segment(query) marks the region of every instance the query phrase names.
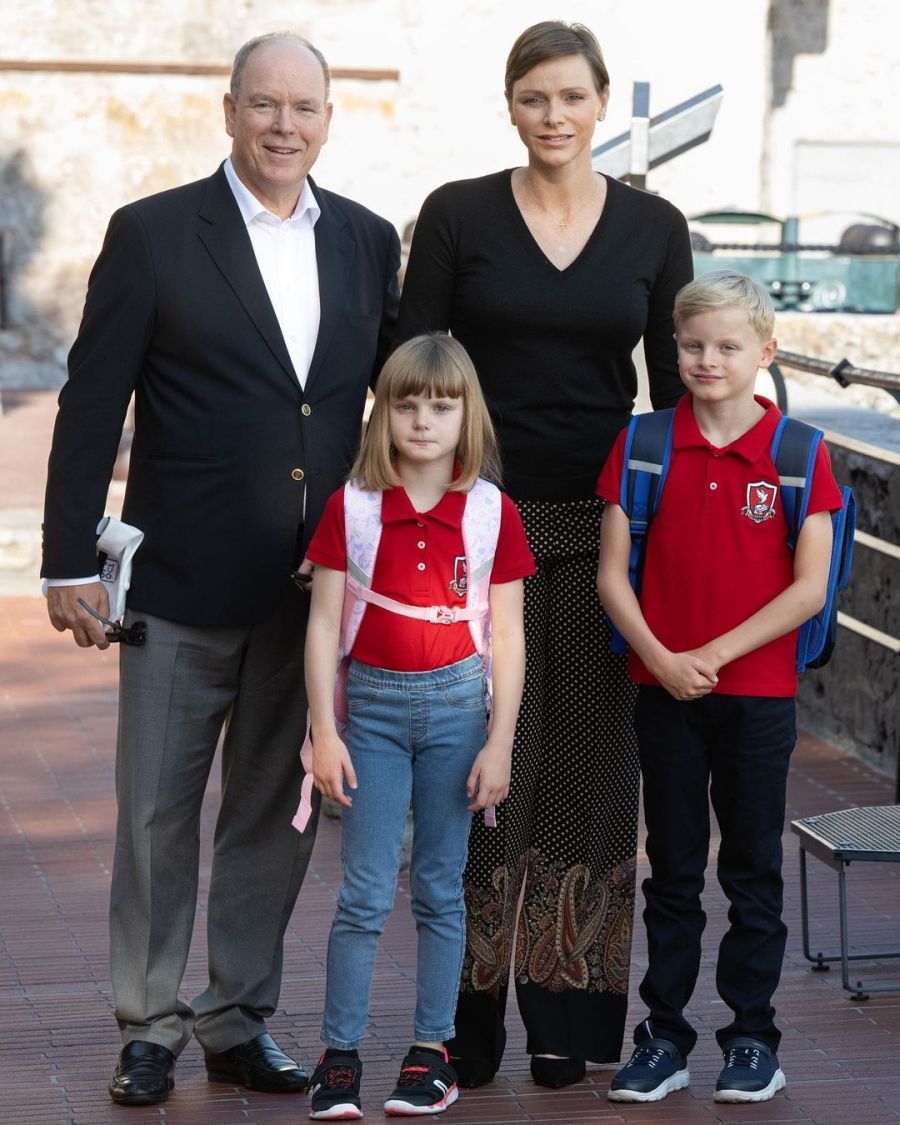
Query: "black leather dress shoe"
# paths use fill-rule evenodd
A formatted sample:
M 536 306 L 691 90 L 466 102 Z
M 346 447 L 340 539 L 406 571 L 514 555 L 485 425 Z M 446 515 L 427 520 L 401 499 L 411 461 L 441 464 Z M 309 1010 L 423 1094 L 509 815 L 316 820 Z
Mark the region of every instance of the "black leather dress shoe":
M 165 1101 L 174 1085 L 175 1056 L 169 1049 L 151 1042 L 136 1040 L 128 1043 L 122 1048 L 114 1074 L 108 1088 L 111 1098 L 119 1104 L 132 1105 L 150 1105 Z
M 205 1060 L 209 1080 L 214 1082 L 237 1083 L 251 1090 L 276 1093 L 304 1092 L 308 1084 L 309 1076 L 295 1061 L 279 1049 L 270 1035 L 264 1033 L 246 1042 L 237 1045 L 221 1053 L 206 1053 Z

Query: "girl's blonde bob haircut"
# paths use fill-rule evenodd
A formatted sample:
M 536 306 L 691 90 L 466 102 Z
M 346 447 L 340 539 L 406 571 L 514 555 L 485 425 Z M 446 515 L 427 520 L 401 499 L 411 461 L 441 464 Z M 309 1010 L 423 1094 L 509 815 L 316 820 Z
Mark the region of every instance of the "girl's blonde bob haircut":
M 400 345 L 387 360 L 378 378 L 373 407 L 360 450 L 349 476 L 360 487 L 367 490 L 384 490 L 401 485 L 390 433 L 390 411 L 392 402 L 415 395 L 463 400 L 464 415 L 457 453 L 461 468 L 460 474 L 448 487 L 455 491 L 469 491 L 479 476 L 500 483 L 500 468 L 495 434 L 474 366 L 465 349 L 457 340 L 445 334 L 435 333 L 417 336 Z
M 752 328 L 761 341 L 768 342 L 774 335 L 775 313 L 773 303 L 767 292 L 752 278 L 734 271 L 723 269 L 707 273 L 684 286 L 675 297 L 673 313 L 674 326 L 677 332 L 684 321 L 699 314 L 726 309 L 740 309 L 746 313 Z

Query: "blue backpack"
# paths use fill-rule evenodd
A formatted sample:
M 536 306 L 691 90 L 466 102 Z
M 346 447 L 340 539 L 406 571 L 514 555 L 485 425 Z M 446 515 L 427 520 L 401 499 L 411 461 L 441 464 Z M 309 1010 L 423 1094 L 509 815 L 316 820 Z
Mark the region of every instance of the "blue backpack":
M 647 534 L 662 497 L 671 457 L 674 408 L 634 416 L 628 426 L 619 504 L 630 520 L 631 546 L 629 562 L 629 580 L 636 594 L 640 595 Z M 837 593 L 846 587 L 850 576 L 855 528 L 855 502 L 852 490 L 846 486 L 841 489 L 842 508 L 832 514 L 833 544 L 824 607 L 799 629 L 796 668 L 801 673 L 808 667 L 821 667 L 830 659 L 837 637 Z M 772 440 L 771 453 L 778 475 L 782 504 L 789 530 L 788 545 L 793 551 L 806 516 L 809 498 L 807 484 L 811 479 L 822 431 L 797 420 L 782 415 Z M 623 653 L 628 648 L 625 640 L 610 621 L 613 636 L 612 652 Z

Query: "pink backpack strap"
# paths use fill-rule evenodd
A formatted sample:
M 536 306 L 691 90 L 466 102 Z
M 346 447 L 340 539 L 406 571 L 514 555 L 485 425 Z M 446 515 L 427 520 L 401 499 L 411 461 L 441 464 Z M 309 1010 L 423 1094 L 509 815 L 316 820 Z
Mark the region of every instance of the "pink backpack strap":
M 490 580 L 499 535 L 501 519 L 501 492 L 496 486 L 479 477 L 467 495 L 462 524 L 462 533 L 467 565 L 467 606 L 479 606 L 482 612 L 469 621 L 474 647 L 484 661 L 487 684 L 490 693 L 490 621 L 489 602 Z
M 349 481 L 344 487 L 344 503 L 347 579 L 338 658 L 343 661 L 348 658 L 358 635 L 366 605 L 357 595 L 358 588 L 370 588 L 382 532 L 381 513 L 382 492 L 378 491 L 366 491 Z
M 349 480 L 344 487 L 344 505 L 347 570 L 340 634 L 334 701 L 335 715 L 339 730 L 347 724 L 346 688 L 350 653 L 357 637 L 367 603 L 358 596 L 358 591 L 370 587 L 381 534 L 381 492 L 363 490 Z M 300 754 L 304 775 L 299 806 L 292 822 L 294 828 L 303 833 L 312 815 L 312 747 L 310 721 L 307 712 L 306 733 Z
M 438 606 L 416 606 L 401 602 L 364 587 L 357 587 L 356 596 L 366 603 L 375 605 L 390 612 L 409 618 L 438 624 L 447 625 L 459 622 L 469 622 L 477 619 L 484 612 L 480 605 L 460 607 Z
M 476 611 L 469 624 L 474 646 L 483 660 L 487 700 L 489 707 L 491 698 L 491 647 L 490 580 L 501 525 L 501 492 L 496 486 L 479 477 L 468 494 L 462 522 L 462 533 L 467 565 L 467 607 Z M 484 810 L 483 816 L 485 827 L 496 827 L 496 808 L 491 806 Z
M 300 755 L 303 772 L 300 801 L 296 812 L 292 820 L 292 825 L 297 831 L 302 833 L 306 828 L 312 814 L 312 796 L 313 784 L 312 761 L 312 745 L 309 717 L 307 713 L 305 740 L 302 745 Z

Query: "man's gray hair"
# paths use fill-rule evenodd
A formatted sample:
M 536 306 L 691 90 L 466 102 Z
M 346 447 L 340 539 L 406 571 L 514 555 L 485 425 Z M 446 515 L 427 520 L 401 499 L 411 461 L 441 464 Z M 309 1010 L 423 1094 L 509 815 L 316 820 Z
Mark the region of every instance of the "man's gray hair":
M 330 71 L 325 57 L 314 45 L 305 38 L 294 32 L 288 30 L 268 33 L 251 39 L 242 45 L 235 54 L 230 81 L 230 91 L 232 99 L 237 103 L 244 70 L 249 57 L 255 49 L 267 43 L 283 41 L 299 45 L 310 51 L 318 61 L 322 68 L 324 79 L 326 103 L 330 92 Z

